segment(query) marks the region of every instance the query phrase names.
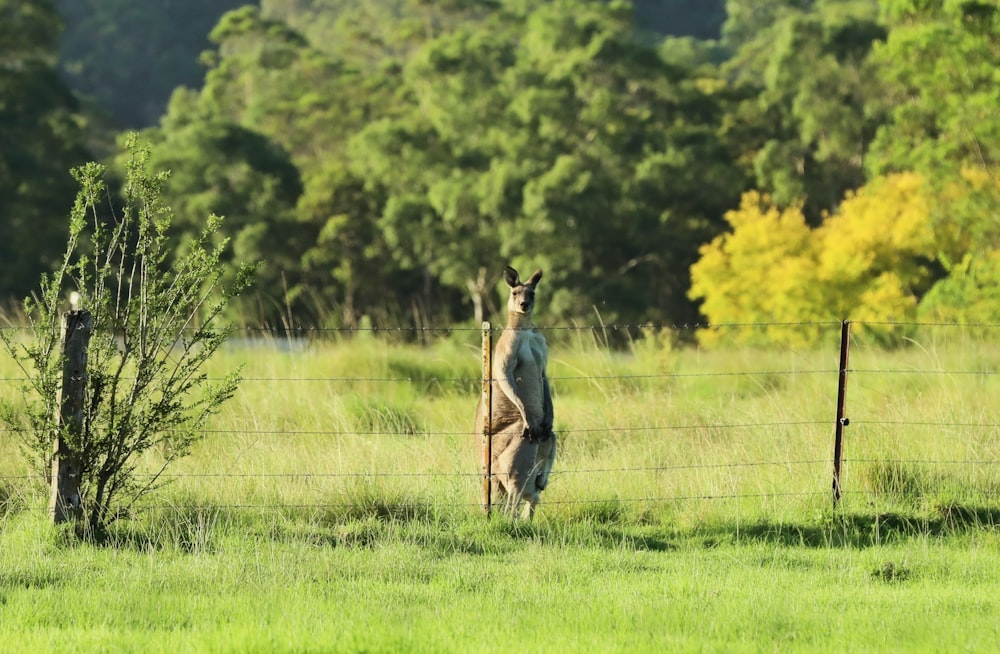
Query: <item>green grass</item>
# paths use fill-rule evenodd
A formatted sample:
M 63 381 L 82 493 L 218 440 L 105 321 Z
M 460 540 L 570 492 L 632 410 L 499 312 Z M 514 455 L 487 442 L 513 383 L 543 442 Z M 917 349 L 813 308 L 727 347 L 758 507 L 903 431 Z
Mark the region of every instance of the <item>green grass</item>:
M 133 515 L 114 524 L 103 542 L 89 545 L 45 523 L 46 479 L 35 477 L 9 434 L 0 441 L 0 652 L 45 648 L 55 651 L 372 651 L 709 651 L 983 651 L 995 646 L 1000 605 L 1000 442 L 997 438 L 1000 348 L 983 343 L 937 338 L 893 353 L 858 345 L 852 352 L 845 448 L 844 498 L 835 512 L 830 497 L 838 353 L 834 351 L 703 351 L 639 342 L 631 351 L 611 353 L 571 339 L 549 345 L 561 454 L 533 525 L 482 517 L 472 418 L 478 393 L 478 331 L 472 330 L 429 348 L 385 346 L 374 338 L 293 348 L 232 346 L 213 365 L 213 376 L 244 362 L 247 381 L 190 456 L 170 471 L 173 482 L 145 500 Z M 0 381 L 0 394 L 14 398 L 17 384 Z M 0 379 L 16 377 L 8 362 L 0 360 Z
M 0 611 L 5 627 L 0 643 L 3 651 L 276 651 L 468 651 L 503 652 L 513 644 L 526 651 L 986 651 L 995 645 L 1000 573 L 997 533 L 979 531 L 933 538 L 914 530 L 892 543 L 861 547 L 792 545 L 761 535 L 735 543 L 727 536 L 719 541 L 583 522 L 518 526 L 506 523 L 362 520 L 309 528 L 267 529 L 262 521 L 240 524 L 218 517 L 192 542 L 156 526 L 104 547 L 74 545 L 26 516 L 5 520 L 0 558 Z

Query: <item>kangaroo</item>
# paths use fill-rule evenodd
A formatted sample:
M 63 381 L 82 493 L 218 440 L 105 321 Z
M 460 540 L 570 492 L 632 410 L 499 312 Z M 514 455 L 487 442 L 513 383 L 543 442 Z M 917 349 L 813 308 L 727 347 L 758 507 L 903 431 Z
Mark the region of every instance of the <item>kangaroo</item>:
M 493 494 L 509 514 L 515 515 L 522 500 L 528 502 L 521 516 L 531 520 L 540 498 L 540 492 L 546 488 L 556 453 L 557 438 L 553 431 L 553 409 L 550 386 L 547 376 L 547 346 L 544 338 L 534 327 L 532 320 L 537 285 L 542 276 L 540 269 L 522 283 L 516 270 L 508 266 L 504 269 L 504 279 L 510 289 L 507 305 L 508 322 L 496 344 L 493 362 L 493 384 L 491 421 Z M 481 400 L 476 417 L 476 431 L 481 434 L 484 418 Z

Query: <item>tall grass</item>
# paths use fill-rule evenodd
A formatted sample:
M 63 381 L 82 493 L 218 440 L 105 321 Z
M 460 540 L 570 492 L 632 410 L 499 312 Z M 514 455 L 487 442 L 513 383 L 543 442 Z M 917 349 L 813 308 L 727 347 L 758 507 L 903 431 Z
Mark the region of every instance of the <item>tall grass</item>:
M 832 516 L 831 478 L 839 351 L 790 349 L 710 351 L 672 346 L 670 338 L 649 338 L 612 352 L 589 337 L 589 332 L 569 331 L 551 338 L 550 363 L 560 449 L 550 488 L 543 496 L 542 520 L 610 522 L 692 529 L 715 524 L 806 523 Z M 468 329 L 426 347 L 387 344 L 373 337 L 292 341 L 257 339 L 234 342 L 211 363 L 210 374 L 221 376 L 242 363 L 246 378 L 237 396 L 210 425 L 192 455 L 167 473 L 171 483 L 140 508 L 145 511 L 242 510 L 264 516 L 298 514 L 308 519 L 415 519 L 443 515 L 476 516 L 480 509 L 480 474 L 472 419 L 479 392 L 479 331 Z M 1000 491 L 997 390 L 1000 349 L 995 345 L 937 334 L 930 341 L 890 352 L 858 344 L 852 353 L 845 448 L 844 496 L 839 511 L 938 515 L 954 506 L 988 506 Z M 13 441 L 0 440 L 0 507 L 38 511 L 46 502 L 45 477 L 33 478 Z M 18 372 L 0 360 L 0 393 L 14 394 Z
M 598 346 L 588 333 L 568 331 L 549 339 L 560 451 L 551 483 L 533 524 L 482 515 L 473 416 L 479 390 L 479 332 L 471 329 L 422 349 L 368 338 L 289 341 L 257 339 L 233 343 L 211 365 L 214 376 L 245 363 L 245 383 L 191 454 L 170 471 L 171 483 L 113 526 L 104 545 L 86 544 L 46 523 L 47 475 L 31 468 L 7 433 L 0 438 L 0 651 L 475 651 L 737 651 L 830 652 L 988 650 L 995 646 L 1000 596 L 997 407 L 999 347 L 940 335 L 892 352 L 857 344 L 852 353 L 845 446 L 845 496 L 834 512 L 830 492 L 839 353 L 834 349 L 709 351 L 671 346 L 670 339 L 637 341 L 617 352 Z M 0 394 L 16 394 L 18 373 L 0 359 Z

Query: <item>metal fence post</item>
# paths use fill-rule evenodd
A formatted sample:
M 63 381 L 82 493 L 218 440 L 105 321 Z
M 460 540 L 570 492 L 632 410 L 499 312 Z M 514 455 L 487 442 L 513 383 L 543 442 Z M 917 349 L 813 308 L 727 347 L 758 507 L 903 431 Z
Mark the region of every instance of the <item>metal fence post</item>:
M 841 497 L 842 491 L 841 476 L 844 429 L 849 423 L 846 413 L 846 388 L 848 371 L 850 336 L 850 320 L 842 321 L 838 388 L 833 467 L 833 501 L 835 508 Z
M 492 469 L 492 436 L 491 432 L 492 414 L 492 331 L 490 321 L 482 322 L 482 400 L 483 412 L 482 439 L 482 467 L 483 481 L 482 494 L 485 513 L 489 517 L 491 513 Z
M 56 420 L 57 426 L 53 450 L 50 512 L 54 525 L 77 519 L 82 509 L 80 491 L 82 464 L 78 453 L 69 448 L 64 439 L 65 434 L 79 435 L 82 431 L 87 378 L 87 350 L 92 330 L 92 315 L 86 310 L 75 310 L 64 314 L 62 328 L 62 345 L 63 361 L 62 380 L 56 400 Z

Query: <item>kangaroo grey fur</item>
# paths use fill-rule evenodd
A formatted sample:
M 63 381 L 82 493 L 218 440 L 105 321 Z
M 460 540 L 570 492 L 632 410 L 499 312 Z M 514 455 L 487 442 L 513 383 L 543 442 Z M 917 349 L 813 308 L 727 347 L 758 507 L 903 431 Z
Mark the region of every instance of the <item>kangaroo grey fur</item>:
M 544 337 L 534 327 L 532 320 L 537 285 L 543 273 L 539 269 L 522 284 L 516 270 L 508 266 L 504 271 L 504 280 L 510 288 L 508 300 L 508 322 L 496 344 L 493 361 L 493 383 L 490 433 L 492 437 L 492 493 L 498 506 L 502 506 L 510 515 L 515 515 L 522 500 L 526 502 L 523 517 L 532 518 L 542 490 L 546 488 L 556 453 L 557 438 L 553 431 L 553 408 L 547 371 L 547 347 Z M 483 405 L 481 399 L 476 414 L 476 433 L 480 435 L 480 446 L 484 420 Z

